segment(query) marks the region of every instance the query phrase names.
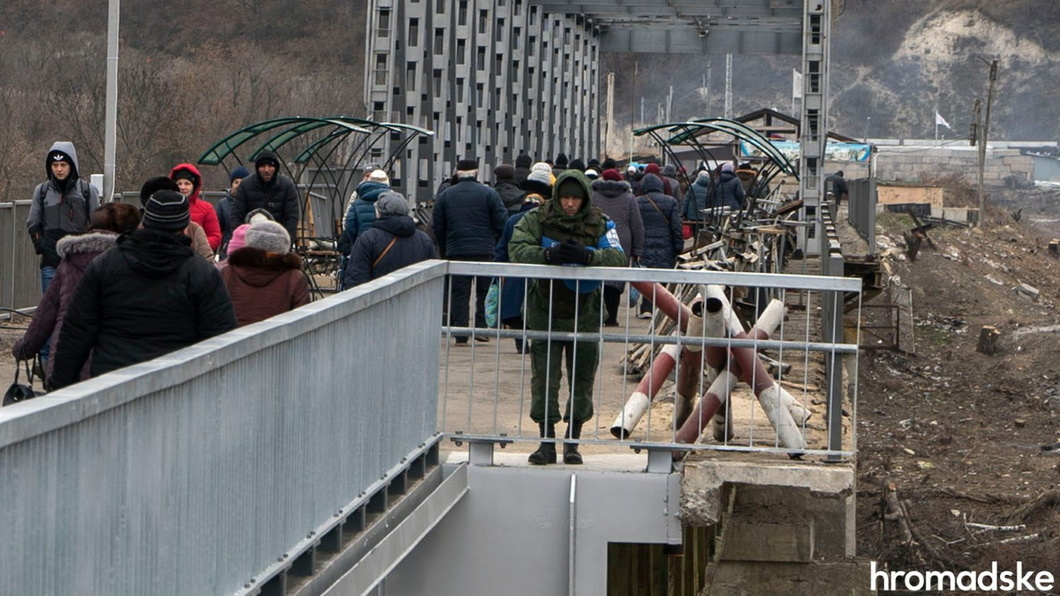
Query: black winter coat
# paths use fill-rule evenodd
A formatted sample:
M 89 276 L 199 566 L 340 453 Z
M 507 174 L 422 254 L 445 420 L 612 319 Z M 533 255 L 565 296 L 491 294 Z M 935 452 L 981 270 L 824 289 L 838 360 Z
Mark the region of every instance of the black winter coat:
M 708 207 L 721 207 L 726 206 L 730 207 L 733 211 L 737 211 L 743 208 L 745 199 L 745 193 L 741 182 L 735 174 L 727 171 L 722 171 L 714 187 Z
M 436 258 L 437 254 L 434 244 L 426 233 L 417 229 L 414 220 L 409 216 L 386 216 L 375 220 L 372 227 L 359 236 L 353 247 L 346 269 L 344 289 L 348 289 L 393 272 L 407 266 L 427 259 Z
M 466 178 L 451 186 L 439 195 L 432 212 L 432 224 L 436 240 L 444 258 L 469 257 L 479 257 L 489 261 L 494 250 L 496 242 L 503 231 L 508 214 L 500 197 L 496 191 L 470 178 Z
M 192 251 L 186 236 L 149 229 L 142 229 L 118 238 L 116 247 L 97 257 L 86 269 L 67 310 L 58 344 L 54 349 L 54 371 L 50 381 L 52 387 L 62 387 L 77 382 L 83 364 L 91 351 L 93 377 L 127 366 L 146 361 L 236 328 L 236 319 L 229 295 L 215 266 Z
M 673 268 L 676 258 L 683 250 L 682 224 L 677 200 L 663 192 L 663 184 L 660 178 L 651 173 L 643 178 L 641 185 L 642 195 L 637 197 L 644 228 L 644 248 L 640 264 L 652 268 Z
M 511 180 L 500 180 L 495 183 L 494 189 L 499 195 L 507 211 L 508 216 L 518 213 L 521 209 L 526 192 L 517 184 Z
M 243 180 L 234 193 L 230 213 L 230 223 L 233 230 L 244 223 L 246 215 L 256 209 L 264 209 L 270 213 L 277 222 L 284 226 L 293 241 L 297 236 L 297 229 L 300 218 L 299 196 L 293 181 L 277 172 L 269 183 L 265 183 L 255 171 Z

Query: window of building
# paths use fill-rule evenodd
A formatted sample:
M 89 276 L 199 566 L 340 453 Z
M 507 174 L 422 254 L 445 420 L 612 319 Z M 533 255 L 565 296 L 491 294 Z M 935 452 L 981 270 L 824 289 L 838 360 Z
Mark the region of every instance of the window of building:
M 386 85 L 387 81 L 388 68 L 387 67 L 387 54 L 383 53 L 377 53 L 375 62 L 374 75 L 374 84 L 379 86 Z
M 442 69 L 434 69 L 432 78 L 433 82 L 433 92 L 436 97 L 441 97 L 442 93 Z
M 479 12 L 478 27 L 478 34 L 484 34 L 487 32 L 489 20 L 489 11 L 485 9 L 481 9 Z
M 505 23 L 505 19 L 499 18 L 497 21 L 495 29 L 495 42 L 504 42 Z
M 485 63 L 486 55 L 486 48 L 483 46 L 478 46 L 477 50 L 476 63 L 476 68 L 480 71 L 484 71 L 486 67 Z
M 409 20 L 408 37 L 408 44 L 411 48 L 419 45 L 419 18 L 412 18 Z
M 378 16 L 377 36 L 380 38 L 388 38 L 390 34 L 390 9 L 380 9 Z
M 456 59 L 456 64 L 461 65 L 465 64 L 466 60 L 465 53 L 466 55 L 466 40 L 457 40 Z
M 467 0 L 460 0 L 458 7 L 458 13 L 457 18 L 459 26 L 467 26 L 467 13 L 468 5 Z
M 445 43 L 444 45 L 444 28 L 437 28 L 434 30 L 434 34 L 433 55 L 442 55 L 444 52 Z

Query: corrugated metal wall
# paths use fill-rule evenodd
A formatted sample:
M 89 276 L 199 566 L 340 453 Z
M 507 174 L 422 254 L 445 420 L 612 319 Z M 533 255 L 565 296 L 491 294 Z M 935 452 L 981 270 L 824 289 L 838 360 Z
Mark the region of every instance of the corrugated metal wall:
M 231 594 L 310 542 L 317 531 L 434 434 L 441 314 L 439 303 L 445 264 L 431 262 L 163 357 L 0 410 L 0 528 L 0 594 Z M 381 291 L 367 291 L 394 280 Z

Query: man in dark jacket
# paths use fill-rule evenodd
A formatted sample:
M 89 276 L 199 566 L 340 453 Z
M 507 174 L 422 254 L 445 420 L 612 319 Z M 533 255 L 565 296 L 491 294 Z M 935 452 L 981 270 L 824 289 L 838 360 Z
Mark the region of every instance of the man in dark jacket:
M 825 178 L 825 192 L 832 194 L 832 200 L 838 204 L 848 200 L 848 186 L 844 177 L 844 172 L 841 170 Z
M 359 236 L 353 247 L 346 270 L 344 288 L 348 289 L 391 273 L 406 266 L 428 259 L 436 258 L 437 254 L 434 244 L 426 232 L 417 229 L 415 221 L 409 215 L 408 201 L 397 192 L 387 191 L 380 195 L 374 203 L 375 217 L 371 227 Z
M 272 215 L 274 220 L 284 226 L 292 239 L 297 238 L 297 229 L 300 218 L 299 196 L 294 183 L 279 172 L 280 161 L 276 154 L 270 151 L 262 151 L 255 159 L 255 172 L 245 178 L 234 192 L 230 213 L 230 223 L 233 230 L 243 224 L 247 214 L 256 209 L 264 209 Z
M 644 243 L 643 254 L 639 255 L 641 265 L 648 268 L 670 269 L 674 267 L 677 257 L 683 250 L 682 225 L 678 201 L 664 192 L 662 179 L 654 174 L 645 174 L 641 184 L 642 194 L 636 197 L 644 229 Z M 644 295 L 641 300 L 639 318 L 651 318 L 653 306 L 649 296 Z
M 73 142 L 60 141 L 53 144 L 46 156 L 46 181 L 35 187 L 26 224 L 37 254 L 41 255 L 41 281 L 42 293 L 46 292 L 60 261 L 56 248 L 57 241 L 65 235 L 83 233 L 88 227 L 90 215 L 100 204 L 98 193 L 88 182 L 80 179 L 77 155 Z
M 96 258 L 85 271 L 66 314 L 56 350 L 53 375 L 49 380 L 50 387 L 59 388 L 77 382 L 86 359 L 92 354 L 91 373 L 93 377 L 124 367 L 149 360 L 236 328 L 236 320 L 229 295 L 215 266 L 204 259 L 198 258 L 190 247 L 190 240 L 182 233 L 190 220 L 188 198 L 178 192 L 163 190 L 152 194 L 145 206 L 142 229 L 120 237 L 117 246 Z
M 455 178 L 457 182 L 441 193 L 437 198 L 432 214 L 432 225 L 442 257 L 451 260 L 474 261 L 491 261 L 497 240 L 503 231 L 508 215 L 501 199 L 496 191 L 477 181 L 478 167 L 476 160 L 465 159 L 458 162 Z M 472 282 L 474 278 L 476 299 L 475 327 L 486 328 L 485 311 L 485 300 L 491 280 L 487 277 L 454 276 L 450 279 L 449 312 L 449 326 L 466 327 L 469 321 L 469 302 Z M 467 336 L 459 335 L 455 337 L 457 344 L 467 344 Z M 489 341 L 486 336 L 477 336 L 476 341 Z
M 499 195 L 507 211 L 509 216 L 513 215 L 519 212 L 523 204 L 523 199 L 526 193 L 515 180 L 515 168 L 509 164 L 501 164 L 494 169 L 494 173 L 495 181 L 493 187 Z

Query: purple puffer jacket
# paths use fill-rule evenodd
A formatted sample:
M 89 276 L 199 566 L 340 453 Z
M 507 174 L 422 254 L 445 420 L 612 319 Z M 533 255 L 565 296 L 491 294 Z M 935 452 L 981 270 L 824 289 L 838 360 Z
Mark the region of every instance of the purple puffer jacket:
M 52 347 L 57 345 L 66 311 L 84 271 L 95 257 L 116 245 L 117 234 L 109 231 L 95 231 L 84 234 L 65 236 L 58 241 L 56 249 L 62 260 L 57 268 L 52 282 L 37 307 L 34 317 L 25 334 L 11 349 L 16 359 L 26 360 L 32 359 L 50 337 Z M 91 357 L 81 372 L 81 381 L 89 378 Z M 45 375 L 50 378 L 54 359 L 49 359 L 45 366 Z

